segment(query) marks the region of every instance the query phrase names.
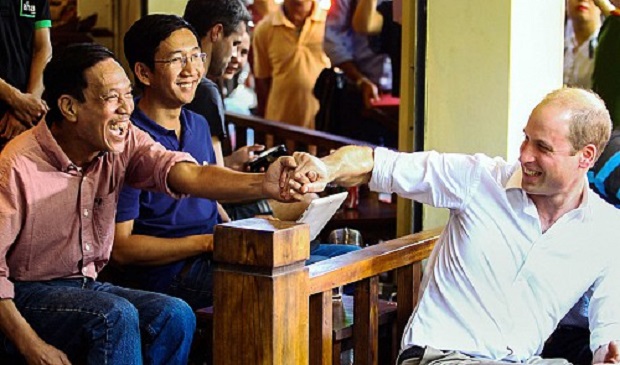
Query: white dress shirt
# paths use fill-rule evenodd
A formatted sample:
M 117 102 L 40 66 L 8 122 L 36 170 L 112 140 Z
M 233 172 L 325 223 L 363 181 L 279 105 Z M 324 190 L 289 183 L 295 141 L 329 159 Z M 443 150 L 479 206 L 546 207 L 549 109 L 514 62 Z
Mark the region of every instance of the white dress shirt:
M 443 350 L 455 350 L 473 356 L 499 360 L 522 361 L 540 353 L 544 342 L 561 319 L 589 287 L 593 286 L 594 293 L 590 305 L 591 348 L 595 350 L 601 345 L 620 338 L 620 265 L 614 264 L 620 253 L 617 229 L 620 219 L 619 211 L 602 200 L 585 185 L 583 202 L 578 208 L 566 213 L 543 234 L 537 208 L 521 188 L 521 166 L 479 154 L 473 156 L 430 152 L 407 154 L 377 148 L 370 188 L 377 191 L 393 192 L 426 204 L 450 209 L 450 218 L 430 258 L 424 278 L 421 299 L 405 330 L 402 345 L 403 349 L 413 345 L 428 346 Z
M 587 89 L 592 89 L 592 76 L 594 68 L 594 62 L 595 50 L 598 44 L 598 30 L 587 40 L 577 47 L 574 35 L 569 38 L 565 39 L 563 76 L 563 81 L 565 85 L 573 87 L 579 87 Z

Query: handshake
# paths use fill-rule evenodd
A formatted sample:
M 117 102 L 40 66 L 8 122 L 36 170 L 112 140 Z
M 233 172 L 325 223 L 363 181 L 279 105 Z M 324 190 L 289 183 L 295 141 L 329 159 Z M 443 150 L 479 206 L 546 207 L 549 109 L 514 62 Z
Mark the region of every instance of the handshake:
M 370 179 L 374 164 L 372 148 L 361 146 L 346 146 L 321 159 L 304 152 L 296 152 L 291 156 L 280 157 L 267 171 L 265 179 L 266 186 L 271 190 L 271 196 L 281 201 L 295 201 L 303 200 L 304 194 L 322 192 L 328 183 L 332 182 L 345 187 L 367 183 Z M 277 193 L 273 189 L 277 180 Z

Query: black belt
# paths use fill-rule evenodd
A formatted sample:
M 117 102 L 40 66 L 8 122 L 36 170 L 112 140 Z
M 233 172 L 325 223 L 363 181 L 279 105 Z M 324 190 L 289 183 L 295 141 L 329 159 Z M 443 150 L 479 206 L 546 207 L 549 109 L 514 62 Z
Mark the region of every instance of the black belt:
M 421 359 L 423 356 L 425 351 L 425 347 L 421 347 L 416 345 L 413 345 L 402 352 L 398 358 L 398 360 L 397 365 L 401 365 L 404 360 L 413 359 Z

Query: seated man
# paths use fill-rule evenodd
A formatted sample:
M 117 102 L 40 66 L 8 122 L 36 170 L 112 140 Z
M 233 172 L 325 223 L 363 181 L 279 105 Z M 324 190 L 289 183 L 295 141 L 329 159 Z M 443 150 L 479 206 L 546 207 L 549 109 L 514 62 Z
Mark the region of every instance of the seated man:
M 211 166 L 200 166 L 189 154 L 167 151 L 128 121 L 134 107 L 130 81 L 114 55 L 104 47 L 93 44 L 77 44 L 55 53 L 44 72 L 45 102 L 51 107 L 45 121 L 9 142 L 0 155 L 0 317 L 1 342 L 10 346 L 0 349 L 2 362 L 104 364 L 185 364 L 195 325 L 195 317 L 190 307 L 181 300 L 160 294 L 132 290 L 97 282 L 97 274 L 108 262 L 113 241 L 114 215 L 120 190 L 125 182 L 134 187 L 163 192 L 179 197 L 188 194 L 209 198 L 216 195 L 235 199 L 241 189 L 255 198 L 278 198 L 281 193 L 279 183 L 280 170 L 290 159 L 284 158 L 264 174 L 246 174 Z M 176 84 L 178 92 L 185 92 L 186 83 Z
M 194 309 L 212 305 L 212 267 L 211 258 L 214 225 L 220 222 L 215 199 L 192 197 L 177 200 L 160 192 L 142 190 L 125 186 L 121 193 L 117 212 L 112 259 L 123 266 L 130 265 L 132 284 L 140 288 L 168 294 L 184 299 Z M 202 116 L 182 107 L 193 99 L 196 86 L 204 72 L 202 56 L 197 37 L 190 25 L 182 18 L 172 15 L 148 15 L 135 22 L 125 35 L 125 52 L 138 84 L 142 86 L 143 92 L 131 117 L 133 124 L 146 132 L 168 150 L 186 152 L 204 164 L 215 165 L 215 157 L 209 131 L 209 125 Z M 239 188 L 238 198 L 253 198 L 252 189 L 245 186 Z M 346 246 L 346 251 L 357 249 L 353 246 Z M 230 184 L 230 181 L 222 180 L 221 184 Z M 344 253 L 345 249 L 340 248 L 337 253 Z
M 620 221 L 620 212 L 588 189 L 586 174 L 600 155 L 610 136 L 611 120 L 603 102 L 595 93 L 581 89 L 565 88 L 550 93 L 534 108 L 524 129 L 525 138 L 521 145 L 519 163 L 511 163 L 479 154 L 472 156 L 431 152 L 399 153 L 382 148 L 345 147 L 320 160 L 306 154 L 295 154 L 298 167 L 290 184 L 304 192 L 322 190 L 327 182 L 352 185 L 370 181 L 371 190 L 395 193 L 433 206 L 451 209 L 449 220 L 431 256 L 425 273 L 421 298 L 405 330 L 398 364 L 511 364 L 517 362 L 535 364 L 568 364 L 565 360 L 543 359 L 538 357 L 545 341 L 562 318 L 588 289 L 593 289 L 588 314 L 591 332 L 590 343 L 594 363 L 620 363 L 620 318 L 617 310 L 620 306 L 620 265 L 615 261 L 620 253 L 615 225 Z
M 593 292 L 589 289 L 584 296 L 579 300 L 562 320 L 556 330 L 546 342 L 542 353 L 543 357 L 563 357 L 575 364 L 590 364 L 592 360 L 592 353 L 590 349 L 590 335 L 588 319 L 588 306 Z M 620 130 L 612 132 L 610 140 L 602 154 L 588 174 L 588 178 L 591 189 L 597 193 L 602 199 L 620 209 Z

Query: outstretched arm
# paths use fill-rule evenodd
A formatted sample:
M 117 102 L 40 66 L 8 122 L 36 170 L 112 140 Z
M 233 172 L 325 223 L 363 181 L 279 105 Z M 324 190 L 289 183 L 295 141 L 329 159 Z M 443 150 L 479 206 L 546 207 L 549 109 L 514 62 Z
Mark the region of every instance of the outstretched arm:
M 280 178 L 282 174 L 293 169 L 296 165 L 292 157 L 283 157 L 272 163 L 266 173 L 243 173 L 212 165 L 202 166 L 193 163 L 183 162 L 176 163 L 170 170 L 167 179 L 168 185 L 172 191 L 210 199 L 226 201 L 237 201 L 270 198 L 278 200 L 296 200 L 295 194 L 292 196 L 280 188 Z
M 370 179 L 374 165 L 374 152 L 371 147 L 359 146 L 345 146 L 330 155 L 320 159 L 306 153 L 294 153 L 294 157 L 297 165 L 293 177 L 295 181 L 290 185 L 304 193 L 309 192 L 321 192 L 329 182 L 334 182 L 342 186 L 353 186 L 367 183 Z M 301 185 L 297 186 L 295 182 Z

